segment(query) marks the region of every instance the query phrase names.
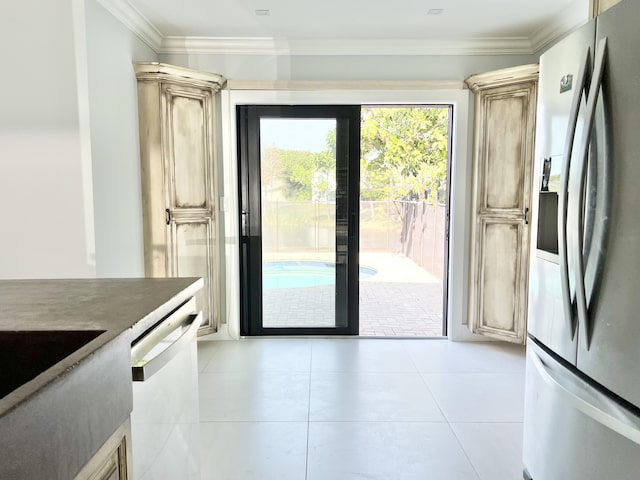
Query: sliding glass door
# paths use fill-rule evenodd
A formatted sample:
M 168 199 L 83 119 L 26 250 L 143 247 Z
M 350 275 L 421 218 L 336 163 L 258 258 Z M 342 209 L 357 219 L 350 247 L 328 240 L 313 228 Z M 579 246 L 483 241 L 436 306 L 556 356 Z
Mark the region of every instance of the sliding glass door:
M 247 335 L 284 334 L 358 334 L 358 233 L 360 133 L 360 106 L 242 106 L 238 108 L 240 202 L 241 208 L 241 297 L 242 333 Z

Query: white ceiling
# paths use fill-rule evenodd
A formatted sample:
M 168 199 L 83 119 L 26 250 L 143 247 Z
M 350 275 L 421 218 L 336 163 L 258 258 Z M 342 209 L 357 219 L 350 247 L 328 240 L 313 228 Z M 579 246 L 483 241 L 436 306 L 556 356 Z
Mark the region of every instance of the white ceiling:
M 371 40 L 378 45 L 395 43 L 406 45 L 408 41 L 427 42 L 462 41 L 467 42 L 496 42 L 508 49 L 509 43 L 518 44 L 521 51 L 527 42 L 532 51 L 587 19 L 589 0 L 324 0 L 320 1 L 300 0 L 99 0 L 104 4 L 120 4 L 118 10 L 136 14 L 139 18 L 133 23 L 146 23 L 161 41 L 169 38 L 169 44 L 177 46 L 176 37 L 187 37 L 194 40 L 212 39 L 241 42 L 252 42 L 270 40 L 286 41 L 290 44 L 329 41 L 337 48 L 340 42 L 350 43 Z M 428 15 L 428 9 L 444 9 L 441 15 Z M 256 9 L 269 9 L 269 15 L 257 16 Z

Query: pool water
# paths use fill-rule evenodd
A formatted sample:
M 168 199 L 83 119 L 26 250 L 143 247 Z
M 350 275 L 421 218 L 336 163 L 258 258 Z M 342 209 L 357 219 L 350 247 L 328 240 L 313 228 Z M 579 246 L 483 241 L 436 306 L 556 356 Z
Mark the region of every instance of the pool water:
M 282 262 L 267 262 L 263 263 L 263 290 L 273 289 L 300 288 L 335 284 L 335 264 L 331 263 L 312 261 L 284 261 Z M 359 280 L 371 277 L 377 274 L 377 270 L 370 268 L 361 266 L 359 269 Z

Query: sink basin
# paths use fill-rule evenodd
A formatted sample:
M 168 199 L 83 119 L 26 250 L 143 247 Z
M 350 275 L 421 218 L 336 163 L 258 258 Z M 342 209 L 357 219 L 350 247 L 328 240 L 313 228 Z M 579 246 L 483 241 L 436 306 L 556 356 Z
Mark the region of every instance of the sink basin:
M 2 398 L 93 340 L 104 332 L 104 330 L 59 330 L 55 331 L 0 331 L 0 393 L 0 398 Z

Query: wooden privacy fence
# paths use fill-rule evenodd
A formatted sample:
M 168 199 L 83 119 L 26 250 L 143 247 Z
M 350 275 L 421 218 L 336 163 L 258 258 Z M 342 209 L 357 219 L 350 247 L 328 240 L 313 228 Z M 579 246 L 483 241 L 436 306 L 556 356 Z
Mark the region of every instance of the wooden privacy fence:
M 361 201 L 360 206 L 360 251 L 387 251 L 395 253 L 401 253 L 442 281 L 444 265 L 446 209 L 444 205 L 427 202 L 405 201 Z
M 442 205 L 436 205 L 426 202 L 402 202 L 403 216 L 403 230 L 401 236 L 404 254 L 433 275 L 442 281 L 444 272 L 446 216 L 446 207 Z

